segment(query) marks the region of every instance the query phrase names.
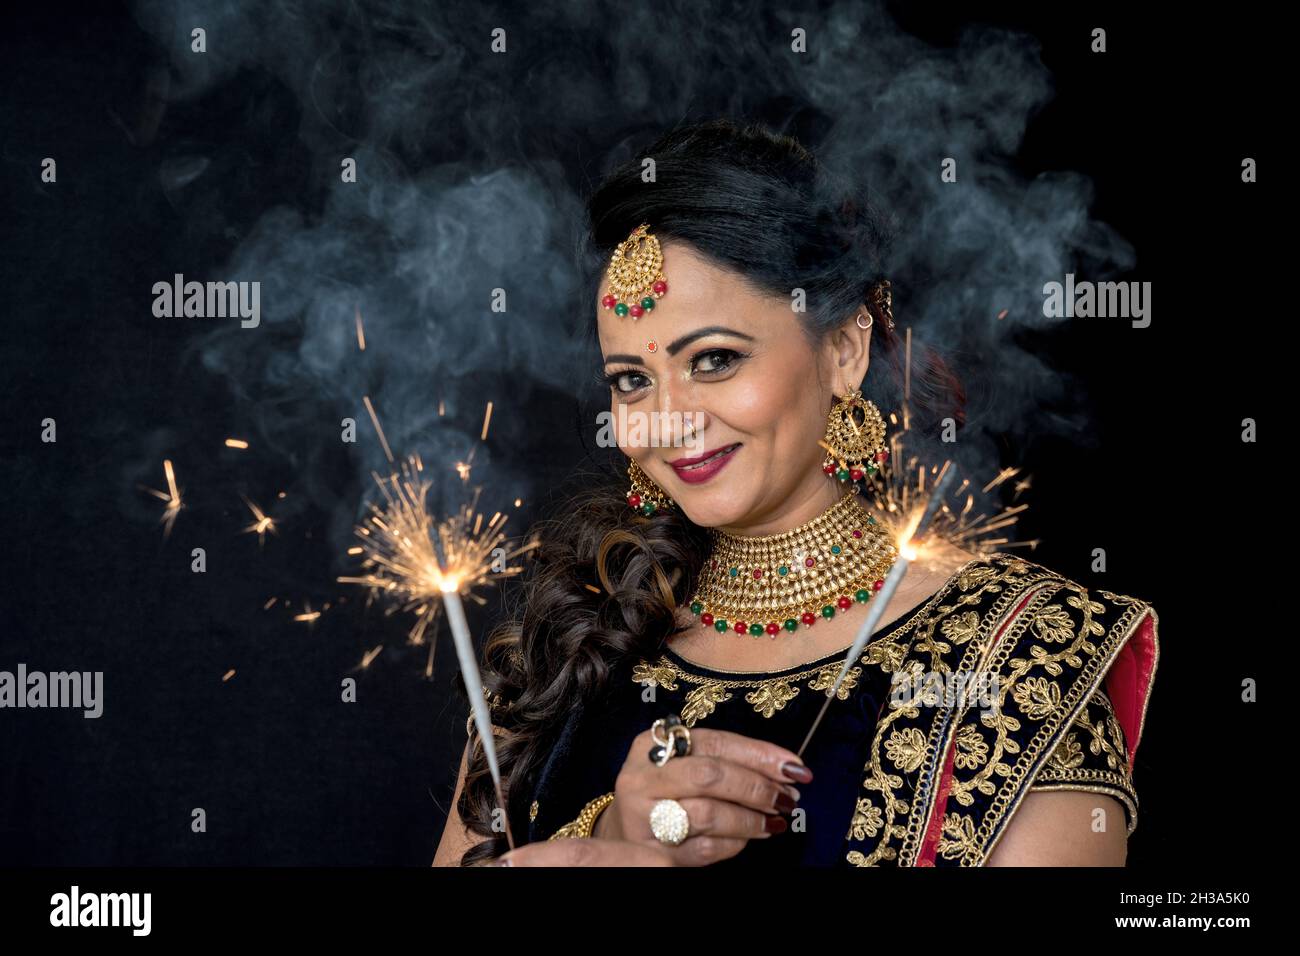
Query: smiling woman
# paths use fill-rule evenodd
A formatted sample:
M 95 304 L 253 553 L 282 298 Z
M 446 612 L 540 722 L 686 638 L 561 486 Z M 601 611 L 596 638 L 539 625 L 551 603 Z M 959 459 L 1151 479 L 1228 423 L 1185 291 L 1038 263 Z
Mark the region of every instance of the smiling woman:
M 645 183 L 639 158 L 613 171 L 591 197 L 590 303 L 614 422 L 645 414 L 673 424 L 663 441 L 636 440 L 631 429 L 617 429 L 629 479 L 591 492 L 539 529 L 542 546 L 521 590 L 522 610 L 485 648 L 484 682 L 495 703 L 497 746 L 513 832 L 529 843 L 509 855 L 516 864 L 841 865 L 1120 864 L 1138 810 L 1131 772 L 1156 662 L 1156 617 L 1142 600 L 1087 588 L 1010 553 L 966 554 L 914 565 L 843 682 L 836 681 L 864 614 L 900 552 L 863 492 L 887 457 L 883 411 L 902 404 L 903 354 L 885 267 L 890 225 L 880 212 L 839 186 L 796 140 L 719 121 L 676 129 L 649 148 L 657 179 Z M 471 737 L 437 862 L 467 865 L 497 857 L 506 849 L 482 749 Z M 910 357 L 910 435 L 964 423 L 963 388 L 937 354 L 916 344 Z M 891 704 L 891 684 L 927 675 L 993 675 L 996 689 L 992 708 L 939 700 Z M 828 694 L 835 695 L 802 760 L 798 749 Z

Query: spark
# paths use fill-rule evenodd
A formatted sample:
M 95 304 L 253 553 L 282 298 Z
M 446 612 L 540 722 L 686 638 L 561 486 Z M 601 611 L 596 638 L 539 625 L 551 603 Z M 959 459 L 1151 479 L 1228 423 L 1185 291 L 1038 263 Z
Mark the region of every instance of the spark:
M 362 317 L 358 306 L 355 313 L 355 318 L 356 332 L 359 348 L 359 350 L 364 352 L 366 347 Z
M 264 537 L 266 532 L 276 533 L 276 527 L 272 519 L 268 516 L 255 504 L 246 497 L 240 495 L 254 516 L 254 522 L 241 530 L 246 533 L 258 533 L 259 545 L 264 544 Z
M 227 438 L 224 443 L 226 447 L 235 449 L 246 450 L 249 448 L 249 444 L 246 440 L 233 438 Z
M 428 499 L 433 482 L 423 474 L 423 465 L 415 455 L 402 462 L 399 470 L 385 477 L 372 475 L 382 495 L 382 502 L 370 504 L 370 514 L 355 530 L 364 553 L 360 575 L 339 577 L 337 581 L 369 587 L 372 596 L 385 598 L 388 615 L 397 611 L 414 613 L 415 620 L 407 635 L 410 645 L 425 645 L 429 627 L 436 621 L 448 592 L 465 593 L 482 603 L 472 590 L 520 573 L 524 568 L 509 563 L 537 547 L 535 539 L 521 545 L 510 545 L 502 529 L 508 519 L 498 512 L 487 520 L 477 510 L 481 488 L 452 516 L 439 520 L 430 513 Z M 432 674 L 434 644 L 431 640 L 426 676 Z
M 363 401 L 374 425 L 387 459 L 390 463 L 394 461 L 394 457 L 389 446 L 385 435 L 380 424 L 369 396 L 363 396 Z
M 164 492 L 150 488 L 143 489 L 166 503 L 161 519 L 164 526 L 164 538 L 169 537 L 176 518 L 183 505 L 181 493 L 176 481 L 173 466 L 171 460 L 164 460 L 164 469 L 168 490 Z
M 481 432 L 480 441 L 486 441 L 492 413 L 493 403 L 489 400 L 486 405 L 485 414 Z

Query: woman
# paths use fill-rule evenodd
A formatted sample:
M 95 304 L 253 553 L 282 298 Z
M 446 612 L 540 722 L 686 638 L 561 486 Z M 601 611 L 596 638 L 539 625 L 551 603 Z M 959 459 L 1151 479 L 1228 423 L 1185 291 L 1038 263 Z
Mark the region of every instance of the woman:
M 859 624 L 898 552 L 859 491 L 885 457 L 881 408 L 901 404 L 901 348 L 882 265 L 888 230 L 874 209 L 842 198 L 810 154 L 789 138 L 719 121 L 675 130 L 651 148 L 653 182 L 639 160 L 615 171 L 590 198 L 593 314 L 629 480 L 592 492 L 547 526 L 513 623 L 488 643 L 484 668 L 515 849 L 509 865 L 1122 865 L 1138 807 L 1130 775 L 1157 657 L 1155 612 L 1144 602 L 1075 583 L 1012 554 L 964 555 L 959 568 L 911 568 L 844 683 L 834 686 Z M 499 858 L 508 847 L 481 747 L 473 729 L 435 865 L 471 865 Z M 937 357 L 924 354 L 911 371 L 912 435 L 931 422 L 963 423 L 962 388 Z M 979 700 L 940 692 L 978 674 L 992 680 Z M 835 696 L 800 761 L 799 747 L 830 692 Z M 928 698 L 899 675 L 933 681 Z

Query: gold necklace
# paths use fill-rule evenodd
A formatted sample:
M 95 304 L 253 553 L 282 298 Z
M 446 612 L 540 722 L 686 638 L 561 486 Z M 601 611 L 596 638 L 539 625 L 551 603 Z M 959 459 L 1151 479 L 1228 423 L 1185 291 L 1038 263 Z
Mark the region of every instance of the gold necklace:
M 742 538 L 713 528 L 710 558 L 705 562 L 690 608 L 704 627 L 757 636 L 796 631 L 800 623 L 807 627 L 867 601 L 880 589 L 899 552 L 891 538 L 868 513 L 851 490 L 826 511 L 808 523 L 782 533 Z

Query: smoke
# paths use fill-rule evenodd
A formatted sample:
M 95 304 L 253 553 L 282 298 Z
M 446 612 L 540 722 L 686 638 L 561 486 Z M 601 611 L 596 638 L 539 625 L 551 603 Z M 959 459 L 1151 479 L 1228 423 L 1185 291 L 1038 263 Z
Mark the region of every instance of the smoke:
M 361 396 L 371 396 L 395 453 L 419 451 L 432 461 L 464 459 L 476 442 L 482 406 L 494 398 L 499 412 L 552 389 L 582 397 L 598 360 L 589 336 L 590 304 L 577 267 L 584 194 L 606 170 L 681 121 L 728 115 L 818 137 L 807 143 L 826 164 L 898 215 L 905 229 L 893 255 L 907 281 L 895 283 L 895 317 L 953 357 L 973 397 L 972 426 L 989 432 L 1054 431 L 1087 440 L 1069 378 L 1017 343 L 1021 334 L 1057 322 L 1042 315 L 1042 285 L 1073 270 L 1101 279 L 1133 264 L 1132 248 L 1089 214 L 1091 182 L 1069 171 L 1028 178 L 1012 162 L 1030 120 L 1053 96 L 1035 39 L 1004 30 L 974 27 L 952 49 L 934 49 L 900 29 L 880 3 L 845 2 L 798 10 L 751 3 L 666 2 L 628 5 L 560 0 L 504 9 L 474 4 L 148 0 L 135 4 L 136 21 L 169 52 L 168 110 L 195 109 L 218 98 L 244 103 L 235 137 L 166 157 L 161 170 L 170 199 L 220 216 L 216 175 L 247 159 L 241 141 L 277 142 L 301 155 L 301 183 L 266 208 L 236 249 L 222 278 L 262 281 L 263 327 L 257 334 L 226 326 L 200 345 L 203 364 L 255 409 L 263 437 L 280 450 L 339 441 L 339 419 L 350 416 L 370 436 Z M 520 455 L 545 454 L 544 440 L 520 416 L 496 415 L 492 433 Z M 499 499 L 528 491 L 520 468 L 495 471 Z M 378 441 L 362 440 L 356 455 L 360 475 L 385 466 Z M 940 163 L 949 156 L 957 162 L 957 183 L 940 182 Z M 356 158 L 357 182 L 340 181 L 342 158 Z M 366 350 L 360 353 L 355 332 L 356 310 L 365 318 Z M 205 29 L 207 53 L 191 52 L 193 29 Z M 791 51 L 794 30 L 805 31 L 808 53 Z M 490 309 L 495 289 L 506 290 L 507 312 Z M 272 104 L 288 96 L 292 123 Z M 497 30 L 504 30 L 505 53 L 491 50 Z

